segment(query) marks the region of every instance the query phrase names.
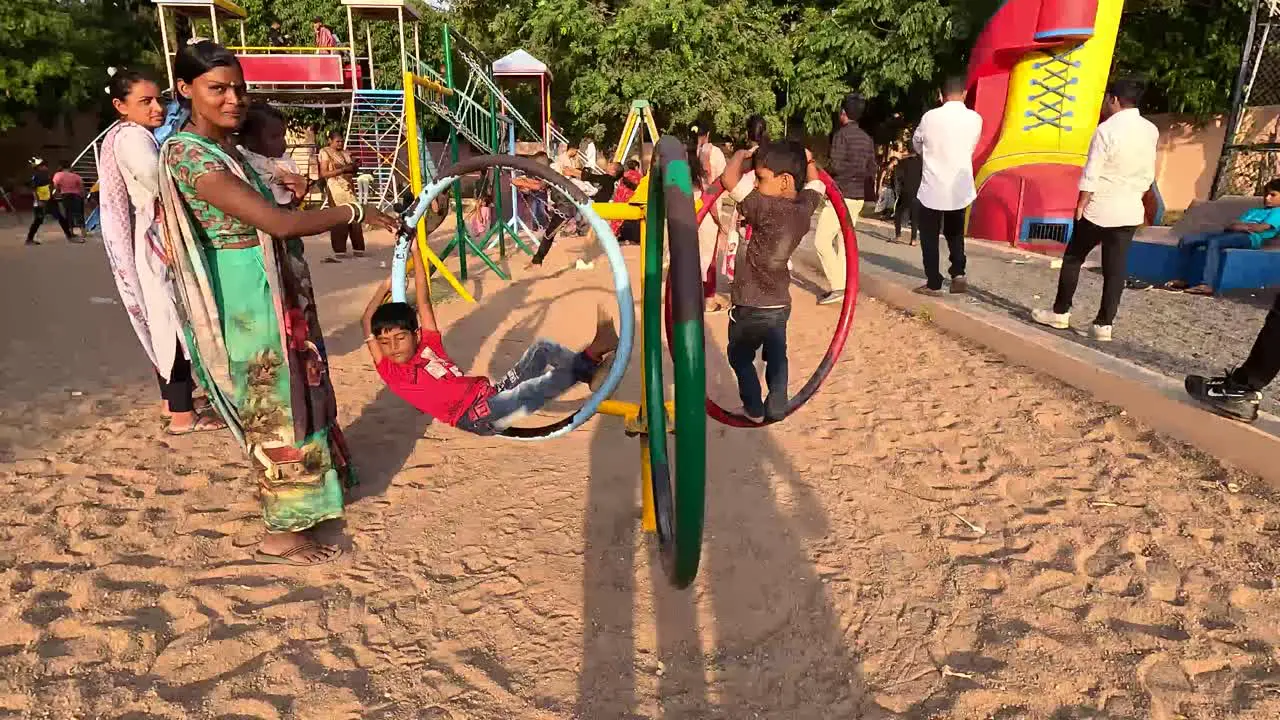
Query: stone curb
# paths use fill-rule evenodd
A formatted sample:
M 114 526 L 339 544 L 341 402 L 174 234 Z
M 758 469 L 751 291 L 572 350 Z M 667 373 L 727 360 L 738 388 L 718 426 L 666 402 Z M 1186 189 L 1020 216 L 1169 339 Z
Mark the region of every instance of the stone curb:
M 1122 408 L 1127 414 L 1158 431 L 1193 446 L 1220 460 L 1261 477 L 1272 487 L 1280 490 L 1280 418 L 1264 413 L 1253 426 L 1210 413 L 1188 397 L 1178 381 L 1148 369 L 1069 340 L 959 298 L 933 298 L 912 293 L 919 280 L 863 262 L 860 274 L 860 292 L 916 314 L 925 309 L 933 325 L 978 343 L 1027 368 L 1044 373 L 1094 396 L 1097 400 Z

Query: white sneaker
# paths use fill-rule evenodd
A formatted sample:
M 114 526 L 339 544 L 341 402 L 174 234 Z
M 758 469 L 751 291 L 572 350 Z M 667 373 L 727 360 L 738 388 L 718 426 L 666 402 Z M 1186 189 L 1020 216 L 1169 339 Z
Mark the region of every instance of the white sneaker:
M 1034 309 L 1031 314 L 1031 318 L 1036 323 L 1057 329 L 1069 329 L 1070 313 L 1056 313 L 1051 310 Z
M 1112 339 L 1112 332 L 1113 326 L 1109 325 L 1102 326 L 1096 324 L 1091 326 L 1090 331 L 1090 337 L 1094 340 L 1100 342 L 1110 342 Z

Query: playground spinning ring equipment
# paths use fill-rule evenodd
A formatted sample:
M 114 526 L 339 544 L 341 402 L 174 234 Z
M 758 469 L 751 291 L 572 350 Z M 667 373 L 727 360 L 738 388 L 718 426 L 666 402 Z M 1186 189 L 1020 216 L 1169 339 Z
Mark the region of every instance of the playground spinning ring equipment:
M 854 219 L 849 216 L 845 202 L 833 180 L 824 170 L 819 176 L 825 187 L 825 193 L 840 222 L 845 259 L 846 287 L 839 317 L 831 340 L 825 354 L 812 374 L 798 392 L 790 397 L 784 418 L 790 416 L 806 403 L 819 389 L 842 352 L 852 325 L 858 289 L 859 259 Z M 705 412 L 718 422 L 734 427 L 759 427 L 781 421 L 777 419 L 756 422 L 741 414 L 728 411 L 708 396 L 705 400 Z M 703 204 L 697 215 L 698 224 L 714 209 L 719 198 L 725 191 L 721 185 L 703 196 Z M 667 301 L 669 306 L 666 316 L 669 337 L 673 337 L 674 308 L 669 307 L 675 304 L 672 287 L 669 285 Z
M 571 201 L 593 229 L 610 264 L 620 320 L 620 344 L 607 379 L 573 415 L 539 428 L 508 428 L 502 435 L 527 440 L 559 437 L 580 426 L 598 412 L 623 418 L 627 435 L 639 436 L 644 530 L 656 533 L 662 567 L 671 585 L 684 589 L 695 579 L 700 562 L 705 510 L 707 415 L 731 426 L 752 427 L 759 425 L 722 409 L 707 397 L 704 310 L 704 277 L 700 271 L 697 226 L 719 194 L 708 194 L 701 213 L 697 212 L 686 151 L 680 140 L 666 135 L 656 145 L 645 206 L 626 203 L 591 203 L 571 181 L 531 160 L 510 156 L 484 155 L 448 168 L 423 190 L 404 217 L 404 225 L 397 239 L 392 268 L 392 299 L 405 301 L 408 260 L 417 225 L 424 220 L 433 199 L 463 175 L 488 170 L 518 172 L 545 182 L 548 188 Z M 632 289 L 622 254 L 606 220 L 639 220 L 643 226 L 641 261 L 642 283 L 641 345 L 642 353 L 642 402 L 638 404 L 609 399 L 626 373 L 635 333 Z M 789 416 L 816 392 L 839 356 L 849 332 L 856 300 L 858 256 L 852 221 L 832 180 L 823 174 L 823 180 L 841 222 L 849 284 L 832 342 L 817 370 L 788 406 Z M 666 402 L 661 338 L 665 325 L 673 368 L 674 402 Z M 669 241 L 670 262 L 665 291 L 662 278 L 664 246 Z M 668 449 L 668 432 L 674 436 L 674 465 Z M 439 262 L 432 253 L 422 253 L 427 262 Z
M 406 302 L 407 268 L 417 227 L 429 211 L 433 200 L 461 178 L 469 174 L 484 171 L 514 171 L 543 181 L 550 192 L 559 193 L 571 202 L 595 232 L 609 262 L 613 280 L 619 321 L 619 345 L 605 380 L 576 412 L 552 423 L 537 427 L 511 427 L 502 431 L 501 435 L 522 440 L 536 440 L 560 437 L 579 427 L 593 416 L 602 404 L 616 389 L 625 375 L 629 362 L 634 336 L 634 303 L 630 280 L 622 253 L 608 223 L 593 211 L 587 197 L 565 177 L 530 159 L 506 155 L 487 155 L 473 158 L 444 169 L 434 181 L 424 187 L 414 203 L 403 216 L 403 224 L 396 240 L 391 271 L 392 301 Z M 421 255 L 430 262 L 439 262 L 432 253 L 425 252 Z

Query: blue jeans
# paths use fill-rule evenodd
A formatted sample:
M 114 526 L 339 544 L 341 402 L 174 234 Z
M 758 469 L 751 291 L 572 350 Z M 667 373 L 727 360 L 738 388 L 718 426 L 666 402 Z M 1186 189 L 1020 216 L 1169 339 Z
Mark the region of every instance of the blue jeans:
M 788 402 L 787 324 L 791 307 L 761 308 L 735 305 L 730 312 L 727 352 L 728 360 L 737 377 L 740 396 L 746 414 L 755 417 L 763 416 L 770 420 L 777 420 L 785 416 Z M 754 366 L 757 350 L 762 350 L 768 394 L 766 399 L 761 398 L 762 388 Z
M 1181 265 L 1181 277 L 1191 285 L 1204 284 L 1214 288 L 1217 281 L 1224 250 L 1231 248 L 1249 248 L 1253 246 L 1248 233 L 1221 231 L 1197 233 L 1185 236 L 1179 240 L 1178 246 Z M 1196 251 L 1202 248 L 1206 251 L 1203 273 L 1198 283 L 1191 277 L 1192 273 L 1191 268 Z
M 530 346 L 516 363 L 494 386 L 495 394 L 485 400 L 488 412 L 480 412 L 474 422 L 475 426 L 462 428 L 480 433 L 486 424 L 496 431 L 503 430 L 516 420 L 534 412 L 572 388 L 576 383 L 589 381 L 597 365 L 583 352 L 577 352 L 550 340 L 538 339 Z
M 540 228 L 545 227 L 549 221 L 546 198 L 541 193 L 528 193 L 526 196 L 529 203 L 531 217 L 533 224 Z

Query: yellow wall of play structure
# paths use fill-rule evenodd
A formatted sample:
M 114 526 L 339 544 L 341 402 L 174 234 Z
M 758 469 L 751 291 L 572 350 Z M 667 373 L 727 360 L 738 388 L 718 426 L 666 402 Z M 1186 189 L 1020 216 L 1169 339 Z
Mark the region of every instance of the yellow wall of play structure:
M 1099 0 L 1093 37 L 1073 48 L 1068 44 L 1055 48 L 1058 55 L 1069 50 L 1065 63 L 1054 59 L 1054 53 L 1030 52 L 1013 68 L 1001 132 L 996 145 L 975 179 L 979 186 L 992 174 L 1009 168 L 1036 163 L 1052 163 L 1084 166 L 1092 133 L 1096 128 L 1109 76 L 1124 0 Z M 1045 109 L 1040 102 L 1062 100 L 1061 109 L 1072 114 L 1058 118 L 1058 123 L 1042 121 L 1055 118 L 1056 113 Z M 1045 88 L 1058 86 L 1064 80 L 1063 92 L 1075 99 L 1064 100 Z

